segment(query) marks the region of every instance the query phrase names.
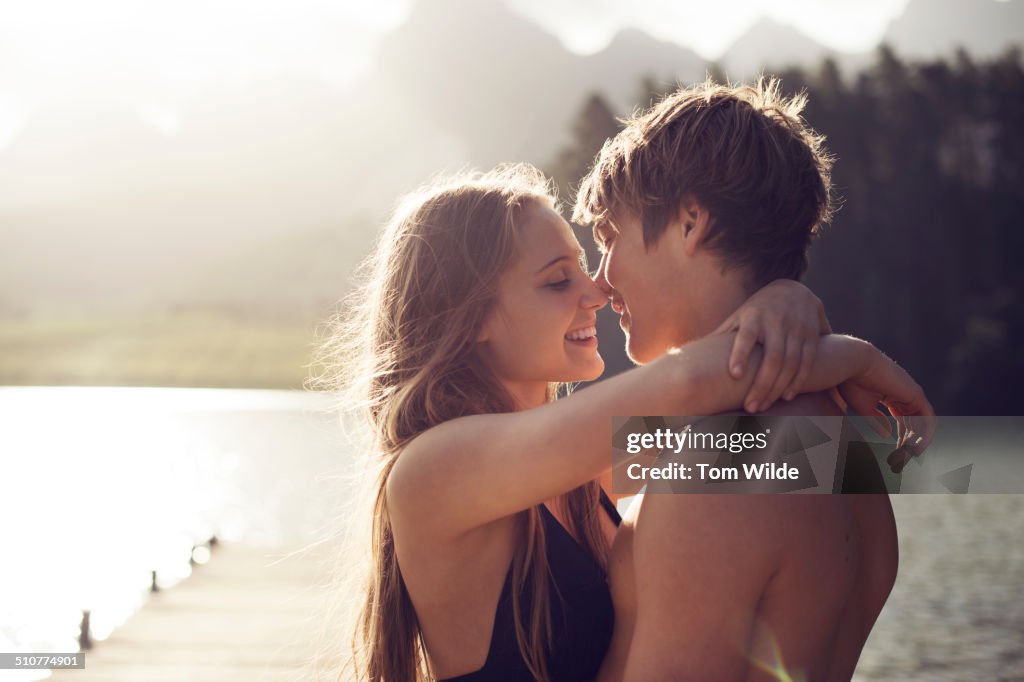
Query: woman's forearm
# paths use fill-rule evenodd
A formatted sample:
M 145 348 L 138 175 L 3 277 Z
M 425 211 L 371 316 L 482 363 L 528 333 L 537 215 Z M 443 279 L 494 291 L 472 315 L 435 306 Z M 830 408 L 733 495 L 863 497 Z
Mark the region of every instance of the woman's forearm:
M 721 335 L 698 340 L 645 365 L 628 371 L 555 402 L 522 412 L 464 417 L 440 425 L 421 435 L 408 446 L 390 482 L 406 491 L 406 496 L 425 493 L 436 522 L 450 528 L 469 528 L 514 513 L 561 494 L 599 476 L 611 466 L 612 416 L 643 415 L 702 416 L 740 407 L 756 373 L 748 371 L 743 379 L 733 379 L 726 370 L 734 335 Z M 824 338 L 807 388 L 817 390 L 833 386 L 860 371 L 865 343 L 846 337 Z M 486 495 L 466 495 L 465 490 L 487 490 Z M 458 500 L 458 504 L 445 505 L 437 500 Z
M 735 335 L 720 335 L 684 352 L 667 355 L 645 366 L 630 370 L 541 407 L 512 413 L 473 415 L 445 422 L 420 435 L 407 446 L 389 479 L 389 496 L 407 501 L 409 515 L 418 518 L 429 509 L 432 524 L 450 532 L 473 528 L 540 503 L 594 479 L 611 467 L 612 416 L 626 415 L 698 414 L 705 401 L 698 396 L 696 376 L 704 376 L 704 352 L 724 353 L 716 363 L 718 373 L 727 378 L 726 359 Z M 483 494 L 466 495 L 466 490 L 487 491 Z
M 742 405 L 757 371 L 747 372 L 743 379 L 735 380 L 722 370 L 729 357 L 729 344 L 712 343 L 713 338 L 705 338 L 682 347 L 674 352 L 687 361 L 687 372 L 690 383 L 686 396 L 690 410 L 676 414 L 700 416 L 734 409 Z M 820 337 L 813 367 L 804 385 L 804 392 L 808 393 L 826 390 L 862 373 L 868 365 L 873 347 L 865 341 L 844 335 L 830 334 Z M 755 349 L 751 357 L 754 370 L 762 360 L 760 349 Z M 761 405 L 755 411 L 767 409 L 769 405 Z
M 804 387 L 804 392 L 816 392 L 830 389 L 852 378 L 859 376 L 866 370 L 875 354 L 881 355 L 879 351 L 866 341 L 850 336 L 838 334 L 830 334 L 821 337 L 813 368 Z

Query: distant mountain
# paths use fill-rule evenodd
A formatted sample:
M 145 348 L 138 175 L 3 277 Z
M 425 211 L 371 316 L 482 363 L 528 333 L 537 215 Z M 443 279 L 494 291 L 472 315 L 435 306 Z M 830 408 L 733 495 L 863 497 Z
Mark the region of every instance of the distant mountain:
M 589 94 L 598 90 L 623 111 L 636 104 L 642 77 L 671 82 L 693 82 L 704 78 L 706 62 L 691 50 L 673 43 L 657 40 L 636 29 L 621 30 L 605 49 L 583 58 L 568 51 L 554 36 L 506 6 L 501 0 L 423 0 L 414 6 L 406 22 L 380 43 L 378 78 L 411 99 L 424 125 L 441 128 L 466 140 L 471 162 L 486 166 L 500 161 L 523 160 L 544 165 L 566 141 L 568 128 Z
M 567 124 L 574 113 L 573 104 L 581 101 L 588 84 L 580 81 L 581 58 L 567 51 L 553 35 L 516 13 L 499 0 L 421 0 L 415 3 L 405 23 L 381 41 L 378 52 L 378 70 L 374 77 L 403 93 L 411 104 L 408 124 L 425 129 L 438 128 L 464 139 L 470 162 L 486 166 L 509 160 L 543 161 L 565 138 Z
M 931 58 L 949 54 L 959 47 L 964 47 L 973 57 L 986 58 L 1000 54 L 1011 46 L 1024 44 L 1024 0 L 911 0 L 902 15 L 892 22 L 885 34 L 884 41 L 892 45 L 897 53 L 912 58 Z
M 795 65 L 816 65 L 828 57 L 837 57 L 838 53 L 807 36 L 791 25 L 785 25 L 768 18 L 762 18 L 736 40 L 718 61 L 731 79 L 748 79 L 763 71 L 770 71 Z
M 706 75 L 707 62 L 690 49 L 671 42 L 658 40 L 638 29 L 626 29 L 617 33 L 611 42 L 602 50 L 583 59 L 582 68 L 584 72 L 583 80 L 593 89 L 599 91 L 622 112 L 632 109 L 637 103 L 641 79 L 648 78 L 667 83 L 691 83 L 702 81 Z
M 314 297 L 335 284 L 331 271 L 308 280 L 300 275 L 303 255 L 323 242 L 322 256 L 340 248 L 339 277 L 369 248 L 375 230 L 399 195 L 440 171 L 519 160 L 546 166 L 568 142 L 572 124 L 591 94 L 599 91 L 622 115 L 637 102 L 642 78 L 690 83 L 704 78 L 705 62 L 688 48 L 631 29 L 620 32 L 603 51 L 585 57 L 569 52 L 554 36 L 497 0 L 415 0 L 408 18 L 378 45 L 374 71 L 344 91 L 303 74 L 284 73 L 241 89 L 222 82 L 175 113 L 181 126 L 170 136 L 145 123 L 118 93 L 90 93 L 90 101 L 54 102 L 32 112 L 22 132 L 0 154 L 0 291 L 23 306 L 44 302 L 120 302 L 187 298 L 277 300 L 250 276 L 243 261 L 250 258 L 269 283 L 291 281 L 283 305 L 302 298 L 302 286 Z M 960 44 L 985 57 L 1023 40 L 1024 0 L 913 0 L 885 34 L 898 53 L 911 56 L 947 54 Z M 733 78 L 749 78 L 762 68 L 817 65 L 825 55 L 835 56 L 847 72 L 873 56 L 837 54 L 791 27 L 762 19 L 737 41 L 720 60 Z M 345 233 L 343 244 L 325 236 L 324 229 Z M 270 243 L 280 247 L 254 253 L 250 245 Z
M 1012 45 L 1024 45 L 1024 0 L 910 0 L 903 14 L 891 23 L 883 38 L 902 57 L 914 59 L 928 59 L 951 55 L 958 47 L 964 47 L 973 57 L 984 58 L 996 56 Z M 838 51 L 823 45 L 793 26 L 781 24 L 769 18 L 762 18 L 734 42 L 718 61 L 731 78 L 748 79 L 762 71 L 768 72 L 790 66 L 815 67 L 828 57 L 834 59 L 846 74 L 858 71 L 874 61 L 874 50 L 858 53 Z
M 14 292 L 26 305 L 83 304 L 116 305 L 166 300 L 167 293 L 251 245 L 336 224 L 341 231 L 357 231 L 350 243 L 362 256 L 373 240 L 373 229 L 364 222 L 353 225 L 356 215 L 382 219 L 400 193 L 415 186 L 441 167 L 465 164 L 464 143 L 433 128 L 423 129 L 409 124 L 409 104 L 399 92 L 363 87 L 357 98 L 292 73 L 255 83 L 243 90 L 220 88 L 180 109 L 181 129 L 167 136 L 142 123 L 134 111 L 111 104 L 90 109 L 76 102 L 56 103 L 35 113 L 24 130 L 0 156 L 0 290 Z

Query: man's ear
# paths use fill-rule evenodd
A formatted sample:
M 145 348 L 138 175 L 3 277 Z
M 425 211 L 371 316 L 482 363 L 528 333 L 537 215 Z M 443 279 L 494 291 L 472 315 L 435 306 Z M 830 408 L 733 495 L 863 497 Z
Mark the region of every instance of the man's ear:
M 708 230 L 710 219 L 709 213 L 704 206 L 692 198 L 688 198 L 681 204 L 678 218 L 682 235 L 684 250 L 687 255 L 692 257 L 703 242 Z

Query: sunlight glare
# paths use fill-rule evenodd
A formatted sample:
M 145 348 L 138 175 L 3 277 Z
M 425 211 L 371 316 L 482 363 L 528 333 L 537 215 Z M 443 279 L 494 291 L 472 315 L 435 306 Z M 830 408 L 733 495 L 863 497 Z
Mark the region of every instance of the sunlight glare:
M 331 2 L 308 0 L 287 3 L 276 0 L 164 0 L 141 3 L 128 0 L 98 0 L 89 4 L 70 0 L 44 0 L 28 3 L 7 3 L 0 11 L 0 37 L 18 69 L 16 74 L 0 74 L 0 94 L 14 91 L 37 102 L 73 92 L 91 92 L 100 84 L 116 86 L 121 94 L 138 97 L 140 107 L 149 107 L 153 98 L 178 100 L 216 82 L 241 83 L 289 71 L 305 71 L 339 86 L 349 81 L 368 67 L 372 45 L 379 35 L 395 27 L 407 13 L 408 0 L 387 0 L 380 2 Z M 144 117 L 166 135 L 174 131 L 168 115 Z M 0 116 L 0 144 L 10 124 Z
M 140 107 L 138 112 L 141 119 L 152 126 L 164 135 L 172 135 L 180 129 L 181 123 L 179 114 L 171 109 L 154 104 L 147 104 Z
M 15 139 L 25 123 L 27 112 L 25 105 L 19 100 L 11 96 L 0 94 L 0 150 L 4 149 Z

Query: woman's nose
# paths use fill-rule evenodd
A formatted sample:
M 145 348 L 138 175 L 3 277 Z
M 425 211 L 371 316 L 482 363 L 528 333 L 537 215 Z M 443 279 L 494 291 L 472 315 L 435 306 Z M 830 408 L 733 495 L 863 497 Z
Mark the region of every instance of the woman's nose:
M 609 300 L 609 295 L 605 293 L 604 288 L 599 285 L 595 279 L 586 283 L 587 290 L 582 297 L 581 302 L 582 307 L 598 310 L 606 305 Z

